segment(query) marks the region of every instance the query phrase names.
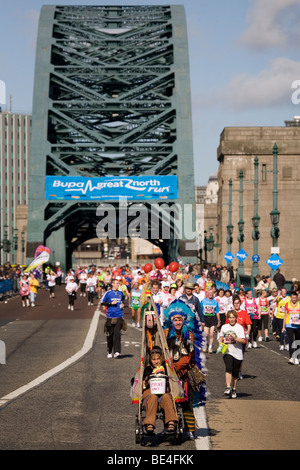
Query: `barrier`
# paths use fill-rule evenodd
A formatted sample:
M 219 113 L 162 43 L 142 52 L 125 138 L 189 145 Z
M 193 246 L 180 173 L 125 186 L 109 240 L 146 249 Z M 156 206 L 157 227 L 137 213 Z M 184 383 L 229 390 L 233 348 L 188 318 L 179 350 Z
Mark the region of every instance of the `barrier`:
M 13 287 L 13 279 L 6 279 L 0 281 L 0 300 L 1 300 L 5 299 L 8 295 L 12 295 Z

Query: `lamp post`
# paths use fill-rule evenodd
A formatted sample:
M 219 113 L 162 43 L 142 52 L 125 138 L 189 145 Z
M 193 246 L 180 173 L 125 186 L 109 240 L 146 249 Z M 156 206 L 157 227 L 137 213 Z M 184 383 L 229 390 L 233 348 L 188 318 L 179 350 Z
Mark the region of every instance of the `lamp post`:
M 227 233 L 227 239 L 228 251 L 232 252 L 231 251 L 231 247 L 233 240 L 232 236 L 234 227 L 233 228 L 232 221 L 232 180 L 230 177 L 229 182 L 229 199 L 228 218 Z M 230 261 L 226 263 L 229 265 L 227 266 L 231 266 L 231 261 Z
M 22 265 L 24 265 L 24 261 L 25 245 L 25 233 L 23 230 L 21 233 L 21 245 L 22 261 Z
M 9 239 L 8 238 L 8 227 L 6 224 L 4 227 L 4 234 L 3 245 L 3 249 L 5 253 L 5 263 L 7 263 L 8 259 L 8 253 L 10 253 L 11 249 L 11 243 Z
M 210 232 L 210 235 L 208 239 L 207 240 L 207 248 L 210 253 L 210 263 L 213 264 L 213 254 L 214 242 L 213 231 L 213 227 L 211 227 L 209 228 Z
M 280 213 L 277 208 L 278 202 L 278 189 L 277 185 L 278 167 L 278 148 L 275 142 L 273 149 L 273 209 L 270 214 L 272 227 L 271 230 L 272 244 L 273 248 L 278 246 L 278 239 L 280 235 L 280 231 L 278 226 L 279 224 Z
M 278 148 L 275 142 L 273 149 L 273 208 L 270 214 L 271 221 L 272 227 L 270 232 L 272 240 L 272 246 L 271 253 L 279 254 L 278 239 L 280 235 L 279 225 L 280 213 L 277 206 L 278 204 L 278 189 L 277 185 L 278 171 Z M 275 274 L 274 270 L 271 271 L 271 277 Z
M 243 170 L 240 170 L 240 176 L 239 174 L 240 182 L 240 187 L 239 191 L 240 195 L 239 214 L 238 228 L 239 232 L 238 237 L 239 246 L 239 250 L 243 249 L 244 235 L 244 231 L 243 210 Z M 240 260 L 239 261 L 237 272 L 237 280 L 239 284 L 240 282 L 240 275 L 244 275 L 244 262 Z
M 204 254 L 205 266 L 207 263 L 207 232 L 208 231 L 204 230 Z
M 18 229 L 16 228 L 14 228 L 14 234 L 12 238 L 12 245 L 13 259 L 13 263 L 16 264 L 17 253 L 18 245 Z
M 253 245 L 253 252 L 254 256 L 252 265 L 251 276 L 251 282 L 252 286 L 256 285 L 255 279 L 258 274 L 259 276 L 259 267 L 257 259 L 258 251 L 258 242 L 260 235 L 259 228 L 260 218 L 258 214 L 258 165 L 259 163 L 257 155 L 254 160 L 254 214 L 252 218 L 253 229 L 252 233 Z

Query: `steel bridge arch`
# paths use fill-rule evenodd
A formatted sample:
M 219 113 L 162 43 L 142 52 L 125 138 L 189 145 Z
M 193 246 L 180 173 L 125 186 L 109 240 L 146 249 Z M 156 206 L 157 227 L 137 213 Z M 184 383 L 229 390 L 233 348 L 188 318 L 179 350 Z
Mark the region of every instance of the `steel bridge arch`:
M 28 260 L 32 257 L 38 243 L 48 244 L 64 267 L 70 267 L 71 253 L 79 244 L 93 236 L 98 222 L 96 215 L 98 204 L 91 202 L 45 201 L 45 177 L 50 175 L 99 177 L 103 176 L 178 175 L 178 200 L 167 201 L 171 204 L 195 206 L 193 152 L 188 49 L 184 8 L 180 5 L 164 6 L 66 6 L 46 5 L 41 8 L 36 55 L 30 159 L 27 252 Z M 170 239 L 151 238 L 151 230 L 149 226 L 148 240 L 161 247 L 167 262 L 181 254 L 184 260 L 195 261 L 195 251 L 185 249 L 190 240 L 176 238 L 176 219 L 170 221 Z M 184 224 L 195 225 L 194 216 Z M 151 213 L 151 202 L 146 202 L 147 210 Z M 112 203 L 118 211 L 117 203 Z

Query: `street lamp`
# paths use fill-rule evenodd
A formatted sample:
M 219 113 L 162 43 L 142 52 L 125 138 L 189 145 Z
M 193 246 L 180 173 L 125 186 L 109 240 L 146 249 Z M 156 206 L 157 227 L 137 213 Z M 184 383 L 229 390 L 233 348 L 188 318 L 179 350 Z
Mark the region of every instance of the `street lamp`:
M 227 239 L 228 251 L 232 252 L 231 251 L 231 246 L 233 242 L 233 236 L 232 238 L 234 226 L 232 224 L 232 180 L 230 177 L 229 182 L 229 202 L 228 207 L 229 205 L 228 212 L 228 224 L 226 228 L 227 228 Z M 227 261 L 228 266 L 232 265 L 230 260 L 228 263 Z
M 273 247 L 277 247 L 278 245 L 278 239 L 280 235 L 280 230 L 278 226 L 279 225 L 280 213 L 276 208 L 271 211 L 270 215 L 272 227 L 271 230 L 271 235 L 273 242 Z
M 278 171 L 278 148 L 275 142 L 273 149 L 273 208 L 270 214 L 271 221 L 272 227 L 270 232 L 272 240 L 272 248 L 271 253 L 279 254 L 278 241 L 280 234 L 279 225 L 280 213 L 277 207 L 278 203 L 278 189 L 277 185 Z M 272 268 L 271 273 L 272 278 L 275 272 Z
M 227 238 L 228 250 L 231 251 L 231 246 L 233 242 L 233 237 L 232 237 L 234 226 L 232 224 L 228 224 L 226 228 L 227 228 Z
M 273 149 L 273 209 L 270 213 L 272 227 L 271 230 L 272 246 L 277 248 L 278 244 L 278 239 L 280 235 L 280 231 L 278 226 L 279 224 L 280 213 L 277 208 L 278 200 L 278 190 L 277 186 L 278 168 L 278 148 L 275 142 Z
M 258 241 L 260 237 L 259 227 L 260 219 L 258 212 L 258 165 L 259 163 L 257 155 L 254 160 L 254 214 L 252 218 L 253 231 L 252 232 L 253 246 L 253 250 L 255 257 L 252 258 L 253 262 L 252 264 L 251 277 L 251 281 L 253 288 L 256 284 L 256 276 L 259 275 L 259 268 L 257 254 L 258 256 Z
M 12 240 L 13 258 L 13 263 L 16 264 L 16 258 L 18 246 L 18 228 L 14 228 L 14 237 L 13 235 Z
M 239 246 L 239 250 L 243 249 L 243 244 L 245 236 L 244 235 L 244 231 L 243 210 L 243 170 L 240 170 L 240 176 L 239 174 L 240 182 L 240 187 L 239 191 L 240 195 L 239 212 L 238 230 L 239 230 L 238 238 Z M 244 265 L 243 261 L 239 260 L 239 262 L 237 272 L 237 280 L 239 284 L 240 282 L 240 275 L 244 275 Z
M 210 263 L 213 264 L 213 256 L 214 240 L 215 242 L 213 235 L 213 227 L 210 227 L 210 235 L 208 239 L 207 240 L 207 249 L 210 253 Z
M 207 249 L 208 251 L 207 244 L 207 232 L 208 231 L 204 230 L 204 249 L 205 263 L 206 266 L 207 262 Z
M 8 233 L 7 231 L 8 227 L 6 224 L 4 227 L 4 234 L 3 245 L 3 249 L 6 255 L 5 260 L 6 264 L 8 260 L 8 253 L 10 253 L 11 249 L 11 243 L 9 239 L 6 237 L 8 237 Z
M 24 265 L 24 261 L 25 245 L 25 233 L 23 230 L 21 233 L 21 244 L 22 260 L 22 265 Z

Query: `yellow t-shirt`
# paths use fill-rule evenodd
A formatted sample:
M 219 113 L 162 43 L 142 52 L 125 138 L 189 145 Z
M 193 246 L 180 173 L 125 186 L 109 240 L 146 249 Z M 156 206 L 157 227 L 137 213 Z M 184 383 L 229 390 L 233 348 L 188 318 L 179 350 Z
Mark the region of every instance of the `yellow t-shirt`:
M 39 281 L 38 283 L 37 279 L 30 279 L 29 281 L 30 291 L 36 294 L 38 290 L 39 285 Z
M 287 314 L 286 322 L 286 326 L 297 328 L 300 328 L 300 304 L 299 300 L 294 308 L 289 300 L 285 307 Z
M 287 296 L 284 298 L 279 297 L 277 300 L 277 305 L 276 318 L 282 319 L 284 318 L 285 310 L 285 305 L 290 301 L 290 297 L 288 296 Z

